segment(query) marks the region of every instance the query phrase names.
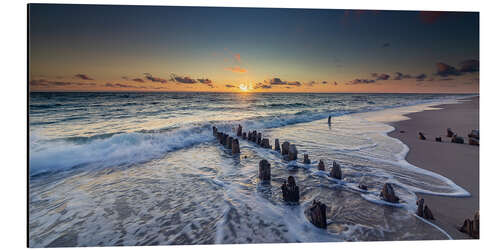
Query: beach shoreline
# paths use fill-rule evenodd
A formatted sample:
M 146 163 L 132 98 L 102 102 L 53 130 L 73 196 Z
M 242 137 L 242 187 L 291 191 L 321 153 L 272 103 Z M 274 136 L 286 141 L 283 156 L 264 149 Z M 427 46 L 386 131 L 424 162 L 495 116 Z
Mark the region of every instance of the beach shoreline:
M 432 211 L 436 220 L 432 222 L 449 233 L 455 239 L 467 239 L 471 238 L 457 229 L 466 218 L 472 218 L 475 211 L 479 211 L 479 147 L 469 145 L 467 135 L 473 129 L 479 129 L 479 96 L 461 100 L 459 104 L 446 104 L 430 106 L 434 109 L 404 115 L 410 119 L 388 123 L 395 128 L 388 135 L 401 141 L 410 148 L 405 160 L 418 167 L 443 175 L 471 193 L 469 197 L 453 197 L 421 194 L 417 194 L 419 198 L 423 198 Z M 459 144 L 451 143 L 451 138 L 446 137 L 446 128 L 450 128 L 465 139 L 465 144 Z M 428 139 L 420 140 L 418 136 L 421 131 Z M 442 138 L 442 142 L 434 141 L 437 136 Z

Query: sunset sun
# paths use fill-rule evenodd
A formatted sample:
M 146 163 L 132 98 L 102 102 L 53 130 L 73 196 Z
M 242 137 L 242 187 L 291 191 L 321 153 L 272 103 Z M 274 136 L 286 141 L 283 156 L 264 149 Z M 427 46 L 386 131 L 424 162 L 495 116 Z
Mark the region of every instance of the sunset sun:
M 239 86 L 240 90 L 245 92 L 249 90 L 248 86 L 244 84 L 240 84 Z

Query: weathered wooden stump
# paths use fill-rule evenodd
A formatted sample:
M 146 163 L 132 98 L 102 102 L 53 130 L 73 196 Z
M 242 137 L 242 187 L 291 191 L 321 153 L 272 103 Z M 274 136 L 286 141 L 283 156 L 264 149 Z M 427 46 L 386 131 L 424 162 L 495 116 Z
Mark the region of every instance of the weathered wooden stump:
M 274 150 L 280 152 L 281 151 L 280 146 L 279 139 L 275 139 L 275 146 Z
M 475 138 L 469 137 L 469 144 L 472 145 L 479 146 L 479 140 Z
M 213 132 L 213 135 L 216 136 L 217 136 L 217 129 L 214 125 L 212 128 Z
M 452 143 L 463 144 L 464 142 L 464 138 L 455 134 L 455 136 L 454 134 L 451 140 Z
M 242 136 L 242 126 L 240 125 L 238 125 L 237 132 L 237 136 L 240 137 Z
M 232 145 L 233 137 L 229 136 L 228 135 L 225 146 L 227 149 L 231 149 L 232 147 Z
M 268 182 L 271 180 L 271 167 L 270 163 L 266 160 L 261 160 L 259 163 L 259 178 L 261 181 Z
M 311 162 L 308 156 L 308 154 L 304 154 L 304 158 L 303 163 L 306 164 L 310 164 Z
M 295 144 L 291 144 L 289 148 L 288 155 L 287 159 L 290 161 L 297 160 L 298 151 Z
M 328 119 L 328 124 L 331 124 L 331 116 L 329 116 Z
M 479 239 L 480 235 L 479 218 L 479 211 L 476 211 L 475 215 L 474 213 L 474 218 L 472 219 L 467 218 L 464 222 L 461 228 L 459 228 L 459 232 L 460 231 L 467 234 L 471 237 L 475 239 Z
M 436 137 L 435 140 L 437 142 L 442 142 L 442 138 L 440 137 Z
M 257 141 L 257 131 L 254 130 L 252 133 L 252 140 L 255 144 Z
M 232 154 L 235 154 L 240 153 L 239 140 L 236 138 L 232 140 Z
M 452 137 L 455 133 L 449 128 L 447 128 L 447 137 Z
M 286 141 L 282 144 L 281 151 L 282 155 L 288 155 L 290 144 L 288 141 Z
M 426 138 L 422 132 L 417 133 L 419 134 L 419 139 L 422 140 L 426 140 Z
M 228 135 L 224 133 L 223 132 L 221 139 L 221 143 L 222 145 L 226 145 L 228 137 Z
M 261 142 L 261 146 L 264 148 L 271 148 L 271 146 L 269 142 L 269 139 L 267 138 L 263 138 Z
M 427 205 L 424 204 L 424 200 L 422 197 L 421 199 L 417 201 L 418 208 L 417 209 L 417 215 L 425 219 L 430 220 L 434 220 L 434 217 L 430 209 Z
M 261 144 L 262 134 L 260 133 L 257 134 L 257 140 L 256 142 L 259 146 Z
M 284 201 L 289 202 L 295 202 L 293 203 L 299 202 L 300 196 L 299 191 L 299 187 L 295 184 L 295 180 L 293 176 L 289 176 L 288 178 L 288 182 L 286 181 L 285 180 L 281 187 Z
M 327 206 L 319 201 L 313 200 L 313 204 L 312 205 L 309 209 L 310 222 L 314 225 L 320 228 L 325 229 L 327 228 L 326 211 Z
M 334 161 L 333 160 L 332 167 L 330 173 L 330 177 L 337 179 L 342 179 L 342 174 L 340 165 Z
M 398 203 L 399 201 L 399 197 L 397 197 L 393 188 L 391 184 L 389 183 L 385 183 L 383 188 L 380 194 L 383 200 L 393 203 Z
M 474 128 L 471 132 L 471 133 L 468 134 L 468 137 L 474 138 L 478 140 L 479 140 L 479 130 L 475 129 Z
M 318 170 L 326 171 L 325 170 L 325 164 L 323 160 L 321 158 L 318 165 Z
M 416 202 L 418 203 L 416 203 L 418 207 L 417 208 L 417 215 L 421 217 L 423 217 L 424 211 L 424 200 L 422 197 L 421 199 Z
M 242 139 L 246 140 L 247 139 L 247 135 L 246 132 L 243 132 L 242 135 Z
M 434 220 L 434 217 L 430 209 L 427 205 L 425 205 L 423 213 L 423 217 L 428 220 Z

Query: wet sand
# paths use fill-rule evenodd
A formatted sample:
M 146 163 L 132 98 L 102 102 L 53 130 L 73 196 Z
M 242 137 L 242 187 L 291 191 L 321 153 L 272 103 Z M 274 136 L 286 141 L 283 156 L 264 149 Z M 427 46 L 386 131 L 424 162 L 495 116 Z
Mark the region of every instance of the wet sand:
M 407 158 L 408 162 L 421 168 L 432 171 L 447 177 L 470 193 L 471 197 L 449 197 L 430 195 L 419 195 L 431 209 L 436 219 L 434 223 L 446 231 L 455 239 L 468 239 L 468 236 L 456 230 L 463 222 L 465 218 L 471 218 L 475 211 L 479 210 L 479 146 L 468 145 L 468 139 L 467 134 L 473 129 L 479 129 L 479 96 L 465 100 L 459 104 L 451 104 L 434 106 L 440 110 L 431 110 L 405 115 L 411 119 L 390 124 L 396 128 L 389 135 L 400 140 L 410 148 Z M 451 143 L 451 138 L 446 137 L 446 128 L 450 128 L 465 139 L 466 144 L 459 144 Z M 418 139 L 418 132 L 422 132 L 427 137 L 425 141 Z M 441 135 L 443 142 L 436 142 L 434 138 Z

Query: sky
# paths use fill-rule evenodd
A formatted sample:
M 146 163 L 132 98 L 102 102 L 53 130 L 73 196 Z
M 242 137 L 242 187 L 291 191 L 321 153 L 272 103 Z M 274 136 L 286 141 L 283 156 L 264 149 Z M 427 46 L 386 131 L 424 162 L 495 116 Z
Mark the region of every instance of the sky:
M 29 91 L 184 91 L 245 92 L 336 92 L 397 93 L 479 93 L 479 12 L 452 12 L 304 9 L 192 7 L 29 4 Z

